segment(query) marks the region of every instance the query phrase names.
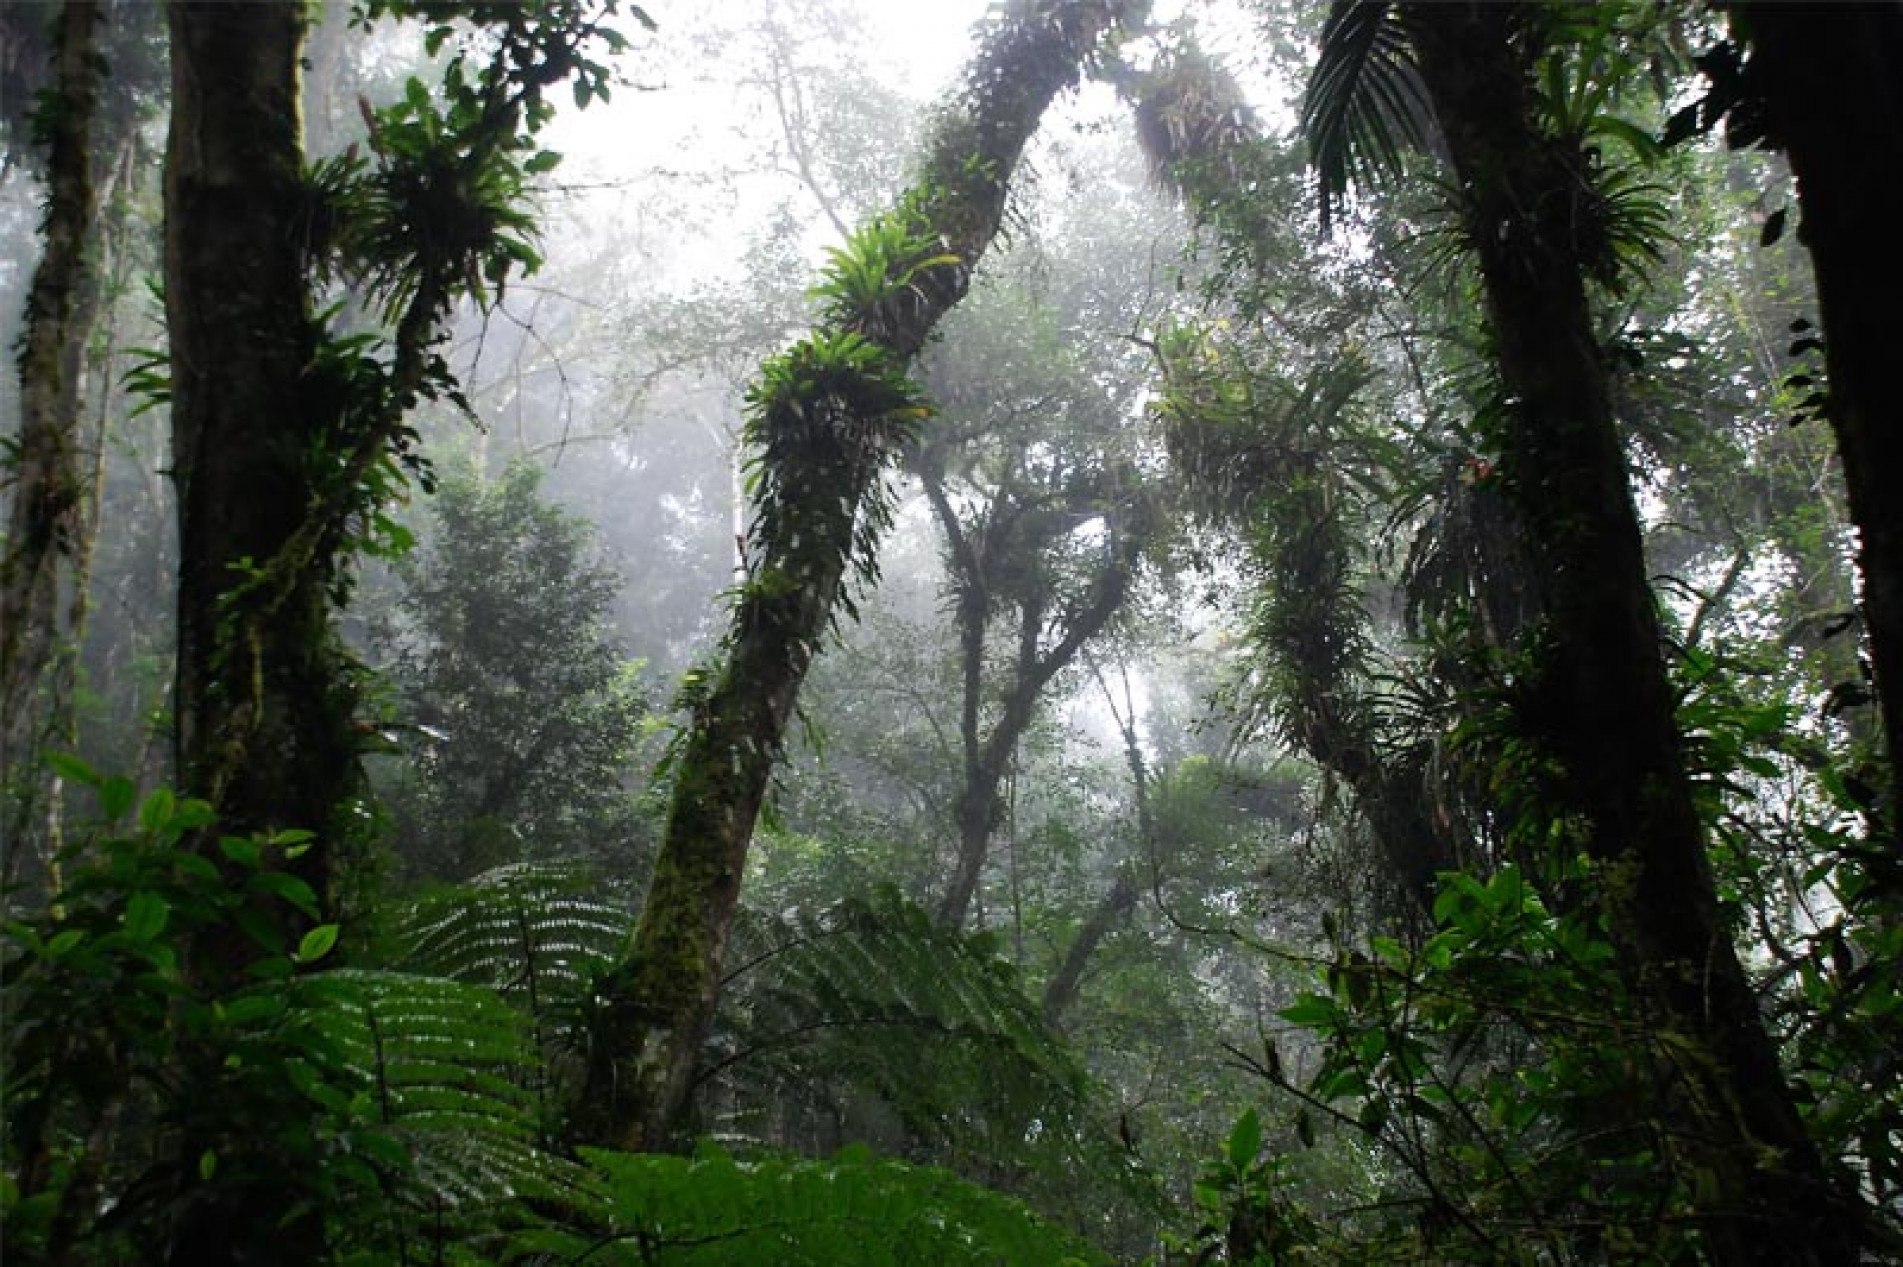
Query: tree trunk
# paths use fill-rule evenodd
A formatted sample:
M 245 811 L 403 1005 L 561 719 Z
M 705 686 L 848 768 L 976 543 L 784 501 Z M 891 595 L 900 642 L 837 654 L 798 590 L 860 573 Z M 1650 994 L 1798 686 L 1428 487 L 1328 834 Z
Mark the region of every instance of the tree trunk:
M 1061 1031 L 1065 1016 L 1076 1001 L 1082 985 L 1084 970 L 1100 946 L 1132 913 L 1141 894 L 1132 863 L 1118 869 L 1112 886 L 1092 911 L 1074 939 L 1058 969 L 1047 983 L 1042 998 L 1042 1012 L 1045 1024 L 1053 1031 Z
M 320 333 L 311 313 L 303 259 L 306 197 L 299 106 L 304 7 L 290 3 L 226 4 L 175 0 L 170 9 L 173 99 L 166 168 L 166 301 L 172 372 L 173 467 L 180 525 L 178 652 L 174 697 L 176 764 L 184 789 L 215 804 L 225 833 L 296 827 L 325 831 L 354 785 L 356 761 L 349 729 L 354 696 L 330 627 L 327 577 L 282 555 L 318 500 L 327 421 L 311 369 Z M 336 851 L 328 840 L 301 860 L 322 901 L 332 901 Z
M 1892 382 L 1894 306 L 1903 290 L 1903 244 L 1896 239 L 1903 208 L 1903 9 L 1891 3 L 1829 5 L 1754 3 L 1736 10 L 1754 44 L 1753 74 L 1764 95 L 1772 138 L 1783 145 L 1795 174 L 1802 213 L 1801 237 L 1812 255 L 1820 302 L 1828 377 L 1827 413 L 1835 434 L 1848 493 L 1850 517 L 1859 530 L 1862 598 L 1893 783 L 1889 804 L 1894 829 L 1898 797 L 1903 795 L 1903 500 L 1895 487 L 1903 475 L 1903 397 Z
M 1500 438 L 1501 476 L 1518 503 L 1543 574 L 1543 622 L 1518 707 L 1520 730 L 1556 769 L 1543 794 L 1558 819 L 1574 822 L 1598 871 L 1599 901 L 1624 974 L 1682 1081 L 1665 1096 L 1670 1159 L 1703 1219 L 1714 1262 L 1793 1265 L 1855 1262 L 1858 1244 L 1847 1211 L 1799 1117 L 1718 906 L 1701 825 L 1686 777 L 1656 612 L 1579 256 L 1583 157 L 1538 130 L 1526 18 L 1537 11 L 1465 1 L 1408 6 L 1404 13 L 1421 72 L 1465 199 L 1468 236 L 1478 259 L 1501 378 L 1516 407 Z
M 33 849 L 52 788 L 38 765 L 39 749 L 67 731 L 58 703 L 69 698 L 74 655 L 73 603 L 62 594 L 77 583 L 77 561 L 89 553 L 90 504 L 96 493 L 91 461 L 82 453 L 81 382 L 85 347 L 98 310 L 94 134 L 105 71 L 98 47 L 99 6 L 95 0 L 72 0 L 58 14 L 54 37 L 53 97 L 40 108 L 49 139 L 43 254 L 31 282 L 19 358 L 22 418 L 11 474 L 13 487 L 0 573 L 0 881 L 18 879 L 24 855 Z
M 313 503 L 323 449 L 310 372 L 320 332 L 310 312 L 303 257 L 305 193 L 299 100 L 299 66 L 305 22 L 302 4 L 175 1 L 169 6 L 172 106 L 165 170 L 165 297 L 172 377 L 173 475 L 177 490 L 180 548 L 174 743 L 181 786 L 216 805 L 225 834 L 292 826 L 324 829 L 349 784 L 354 764 L 347 728 L 350 706 L 331 639 L 326 588 L 308 570 L 281 587 L 260 582 Z M 321 1261 L 322 1223 L 306 1214 L 281 1227 L 282 1204 L 238 1184 L 187 1188 L 180 1201 L 168 1260 L 176 1264 Z M 192 951 L 192 970 L 214 983 L 257 951 L 222 929 Z M 194 1141 L 188 1128 L 179 1146 L 182 1159 L 229 1140 Z M 319 862 L 304 875 L 327 901 L 326 869 Z M 305 856 L 312 863 L 331 855 L 322 847 Z
M 584 1104 L 593 1137 L 632 1149 L 670 1144 L 684 1114 L 692 1073 L 719 995 L 722 958 L 736 911 L 754 825 L 806 670 L 836 607 L 863 514 L 891 455 L 864 440 L 882 430 L 880 417 L 835 396 L 808 413 L 805 469 L 772 472 L 784 494 L 773 523 L 755 521 L 756 581 L 742 588 L 726 645 L 726 660 L 692 717 L 676 763 L 677 779 L 656 871 L 629 956 L 606 990 L 610 1004 L 591 1059 Z M 972 267 L 994 238 L 1003 216 L 1007 186 L 1024 146 L 1053 97 L 1077 80 L 1084 61 L 1119 15 L 1115 0 L 1016 0 L 991 25 L 964 80 L 962 100 L 940 117 L 919 186 L 906 204 L 910 218 L 936 237 L 955 262 L 925 269 L 909 284 L 907 300 L 857 331 L 903 365 L 915 357 L 938 320 L 963 297 Z
M 1083 601 L 1055 625 L 1063 631 L 1049 650 L 1039 651 L 1047 628 L 1043 591 L 1020 598 L 1017 653 L 999 711 L 988 733 L 982 731 L 983 651 L 991 607 L 987 563 L 1004 563 L 987 542 L 983 550 L 971 548 L 936 472 L 920 475 L 950 543 L 949 564 L 961 597 L 956 610 L 963 665 L 962 743 L 964 755 L 964 780 L 956 808 L 959 845 L 952 876 L 937 914 L 942 925 L 960 929 L 968 918 L 1002 811 L 1001 791 L 1005 775 L 1046 688 L 1109 623 L 1124 606 L 1142 551 L 1149 513 L 1139 503 L 1125 512 L 1106 511 L 1111 536 L 1102 565 Z M 1003 548 L 1031 552 L 1049 544 L 1051 539 L 1027 531 Z M 1115 473 L 1114 487 L 1139 490 L 1135 472 L 1124 468 Z M 1057 521 L 1066 530 L 1085 510 L 1074 506 Z M 991 522 L 1017 521 L 1010 516 L 994 514 Z
M 1130 775 L 1135 814 L 1138 854 L 1117 868 L 1115 881 L 1086 920 L 1042 994 L 1042 1014 L 1046 1025 L 1054 1032 L 1061 1031 L 1063 1018 L 1078 998 L 1086 965 L 1103 941 L 1127 919 L 1141 896 L 1136 869 L 1147 856 L 1154 868 L 1158 835 L 1151 808 L 1149 768 L 1141 745 L 1133 701 L 1127 713 L 1119 710 L 1100 672 L 1092 668 L 1123 739 L 1125 762 Z M 1126 700 L 1130 697 L 1125 673 Z

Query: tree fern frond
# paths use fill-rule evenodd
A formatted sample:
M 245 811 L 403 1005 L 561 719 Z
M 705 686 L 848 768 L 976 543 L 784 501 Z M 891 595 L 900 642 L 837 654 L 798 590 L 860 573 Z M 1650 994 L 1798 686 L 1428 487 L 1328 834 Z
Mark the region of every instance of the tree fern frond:
M 766 946 L 730 983 L 738 1002 L 734 1039 L 749 1043 L 740 1054 L 758 1054 L 800 1045 L 797 1036 L 855 1026 L 909 1029 L 924 1034 L 986 1043 L 1039 1077 L 1075 1090 L 1081 1076 L 1073 1059 L 1044 1028 L 1040 1016 L 1008 965 L 995 957 L 988 939 L 946 930 L 919 907 L 887 889 L 866 898 L 849 899 L 817 913 L 792 912 L 752 935 Z
M 1301 124 L 1320 185 L 1322 218 L 1326 228 L 1332 205 L 1344 196 L 1352 180 L 1367 181 L 1400 171 L 1405 151 L 1423 145 L 1430 113 L 1425 93 L 1392 0 L 1334 0 L 1324 27 L 1318 59 L 1304 96 Z
M 1054 1210 L 1073 1198 L 1077 1173 L 1091 1173 L 1139 1200 L 1107 1114 L 1098 1112 L 1080 1062 L 1044 1025 L 1041 1011 L 989 937 L 948 930 L 890 889 L 817 911 L 794 911 L 755 922 L 731 957 L 736 965 L 702 1076 L 702 1099 L 732 1137 L 792 1140 L 818 1152 L 856 1138 L 942 1161 L 1030 1195 Z M 1093 1212 L 1068 1210 L 1065 1218 L 1088 1219 Z
M 398 1216 L 390 1227 L 347 1227 L 341 1235 L 352 1244 L 461 1237 L 493 1226 L 525 1199 L 581 1205 L 594 1200 L 588 1171 L 542 1148 L 543 1122 L 537 1094 L 540 1060 L 523 1013 L 488 989 L 434 977 L 387 971 L 337 970 L 300 979 L 293 985 L 293 1007 L 308 1060 L 290 1075 L 344 1127 L 342 1152 L 372 1163 L 397 1211 L 428 1212 L 428 1220 Z
M 586 1151 L 585 1158 L 600 1176 L 605 1200 L 589 1230 L 545 1228 L 522 1240 L 517 1248 L 571 1261 L 638 1267 L 686 1267 L 691 1264 L 772 1263 L 788 1267 L 854 1267 L 903 1263 L 962 1264 L 1088 1264 L 1105 1260 L 1077 1238 L 1043 1221 L 1009 1197 L 968 1182 L 944 1170 L 875 1159 L 863 1149 L 850 1149 L 827 1161 L 773 1158 L 742 1161 L 714 1148 L 693 1157 Z
M 473 984 L 483 984 L 518 1002 L 541 984 L 558 991 L 572 990 L 615 961 L 626 945 L 633 919 L 627 907 L 602 897 L 599 879 L 577 865 L 529 863 L 500 867 L 423 902 L 402 923 L 400 935 L 407 948 L 404 965 Z

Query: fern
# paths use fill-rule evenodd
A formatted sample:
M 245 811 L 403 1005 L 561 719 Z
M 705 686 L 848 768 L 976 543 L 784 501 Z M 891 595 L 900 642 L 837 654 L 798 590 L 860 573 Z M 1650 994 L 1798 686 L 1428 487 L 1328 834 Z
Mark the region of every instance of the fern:
M 884 890 L 813 913 L 794 911 L 775 919 L 753 919 L 736 934 L 727 984 L 731 1000 L 719 1038 L 726 1051 L 708 1073 L 799 1085 L 846 1078 L 876 1089 L 927 1135 L 942 1134 L 948 1065 L 977 1058 L 992 1094 L 979 1090 L 978 1101 L 1000 1107 L 1017 1090 L 1032 1104 L 1075 1103 L 1083 1092 L 1083 1075 L 1073 1058 L 1047 1030 L 1009 965 L 997 957 L 990 938 L 949 932 L 893 890 Z
M 1105 1233 L 1120 1213 L 1158 1206 L 1158 1195 L 1114 1136 L 1112 1115 L 1101 1110 L 1078 1059 L 1044 1026 L 1040 1011 L 990 936 L 951 932 L 891 889 L 819 910 L 750 920 L 735 934 L 725 998 L 698 1093 L 712 1124 L 730 1139 L 765 1139 L 819 1153 L 855 1140 L 940 1164 L 1021 1197 L 1045 1214 L 1090 1234 Z
M 286 1065 L 291 1082 L 323 1108 L 340 1134 L 338 1155 L 366 1168 L 391 1203 L 388 1223 L 342 1226 L 337 1240 L 375 1250 L 412 1245 L 420 1236 L 438 1245 L 479 1240 L 523 1214 L 525 1200 L 580 1205 L 593 1201 L 592 1179 L 584 1169 L 545 1150 L 534 1074 L 540 1064 L 522 1013 L 489 990 L 439 978 L 397 972 L 343 970 L 302 978 L 294 984 L 290 1008 L 305 1054 Z
M 487 988 L 520 1008 L 544 1060 L 543 1090 L 560 1081 L 566 1058 L 584 1042 L 593 982 L 616 963 L 629 939 L 633 919 L 627 907 L 603 897 L 601 882 L 590 870 L 570 864 L 525 864 L 503 866 L 425 900 L 401 921 L 402 966 Z
M 543 1254 L 557 1261 L 648 1267 L 687 1267 L 692 1264 L 772 1263 L 785 1267 L 886 1267 L 924 1263 L 954 1267 L 961 1264 L 1080 1265 L 1104 1260 L 1080 1241 L 1041 1221 L 1015 1201 L 958 1178 L 947 1171 L 873 1159 L 864 1149 L 849 1149 L 828 1162 L 776 1158 L 742 1161 L 710 1146 L 694 1158 L 587 1151 L 585 1157 L 598 1173 L 604 1194 L 591 1229 L 545 1227 L 517 1238 L 517 1252 Z

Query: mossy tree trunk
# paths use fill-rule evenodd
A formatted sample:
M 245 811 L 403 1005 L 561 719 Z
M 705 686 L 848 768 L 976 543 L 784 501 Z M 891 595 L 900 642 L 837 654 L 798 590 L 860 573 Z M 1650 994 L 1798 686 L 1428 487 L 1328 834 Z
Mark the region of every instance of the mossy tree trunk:
M 39 750 L 66 732 L 60 704 L 69 700 L 76 637 L 70 596 L 89 554 L 95 481 L 83 434 L 81 388 L 85 347 L 99 308 L 95 135 L 105 70 L 99 49 L 100 5 L 94 0 L 71 0 L 54 20 L 52 95 L 41 105 L 39 125 L 48 140 L 42 256 L 31 283 L 19 356 L 22 414 L 16 449 L 9 459 L 12 498 L 0 560 L 0 858 L 0 877 L 17 879 L 47 809 L 51 783 L 38 767 Z
M 1530 643 L 1531 666 L 1519 688 L 1518 726 L 1552 768 L 1541 795 L 1557 821 L 1571 822 L 1597 872 L 1597 898 L 1625 975 L 1676 1072 L 1662 1098 L 1668 1162 L 1699 1209 L 1714 1262 L 1792 1265 L 1855 1262 L 1858 1244 L 1841 1197 L 1804 1128 L 1718 905 L 1701 822 L 1691 794 L 1661 649 L 1661 633 L 1580 259 L 1584 160 L 1575 146 L 1542 133 L 1534 106 L 1535 9 L 1464 1 L 1408 5 L 1402 17 L 1462 192 L 1467 233 L 1478 260 L 1500 374 L 1514 407 L 1499 436 L 1500 471 L 1542 565 L 1542 625 Z
M 937 321 L 964 296 L 972 268 L 1000 228 L 1010 179 L 1024 147 L 1053 97 L 1077 80 L 1088 56 L 1119 16 L 1116 0 L 1015 0 L 990 23 L 956 98 L 937 118 L 919 181 L 897 218 L 909 235 L 930 240 L 939 255 L 921 269 L 899 260 L 905 283 L 875 310 L 838 314 L 786 358 L 796 395 L 760 412 L 763 476 L 777 491 L 762 503 L 751 534 L 752 575 L 737 597 L 722 662 L 696 706 L 676 759 L 676 782 L 654 879 L 626 960 L 610 982 L 583 1101 L 584 1134 L 627 1148 L 657 1148 L 673 1142 L 687 1104 L 696 1060 L 719 997 L 722 960 L 739 899 L 752 833 L 804 675 L 835 613 L 854 554 L 864 557 L 869 514 L 898 443 L 890 422 L 892 401 L 881 391 L 868 395 L 837 374 L 806 373 L 858 339 L 885 368 L 901 370 L 916 356 Z
M 284 551 L 319 499 L 326 424 L 313 366 L 321 332 L 311 313 L 304 252 L 308 198 L 303 172 L 299 64 L 305 28 L 304 6 L 286 3 L 230 4 L 175 1 L 169 8 L 173 94 L 165 179 L 165 287 L 172 376 L 173 466 L 180 530 L 175 726 L 176 766 L 183 789 L 215 804 L 227 834 L 295 827 L 324 830 L 352 788 L 356 764 L 349 728 L 353 699 L 331 628 L 326 579 L 316 567 L 295 567 Z M 306 877 L 328 901 L 334 850 L 323 846 L 306 855 Z
M 1754 47 L 1752 74 L 1764 97 L 1772 139 L 1784 147 L 1795 174 L 1802 213 L 1801 236 L 1813 259 L 1825 339 L 1829 416 L 1841 459 L 1852 520 L 1858 528 L 1862 599 L 1893 781 L 1891 814 L 1903 792 L 1903 498 L 1896 487 L 1903 476 L 1903 394 L 1891 380 L 1896 305 L 1903 285 L 1903 73 L 1903 10 L 1894 5 L 1756 3 L 1737 7 Z
M 304 6 L 286 3 L 229 4 L 175 1 L 169 7 L 172 107 L 165 171 L 165 291 L 172 380 L 172 449 L 180 532 L 174 744 L 181 788 L 216 805 L 224 833 L 326 826 L 355 769 L 347 732 L 350 702 L 340 683 L 324 587 L 308 575 L 281 589 L 263 579 L 314 503 L 313 462 L 323 457 L 309 376 L 321 333 L 310 311 L 304 257 L 306 204 L 299 99 Z M 322 1230 L 308 1216 L 279 1231 L 268 1194 L 246 1193 L 240 1183 L 182 1194 L 167 1260 L 172 1263 L 315 1262 L 323 1258 Z M 218 981 L 257 952 L 233 929 L 191 948 L 193 973 Z M 328 849 L 307 854 L 304 878 L 325 895 Z M 181 1172 L 207 1143 L 186 1138 L 180 1142 Z

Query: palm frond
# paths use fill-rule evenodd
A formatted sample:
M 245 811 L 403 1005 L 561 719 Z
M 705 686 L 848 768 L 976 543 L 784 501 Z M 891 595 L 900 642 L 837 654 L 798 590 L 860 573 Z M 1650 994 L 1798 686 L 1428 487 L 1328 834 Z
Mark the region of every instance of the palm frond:
M 1318 59 L 1304 96 L 1301 124 L 1320 185 L 1324 228 L 1333 204 L 1344 196 L 1351 182 L 1365 182 L 1400 172 L 1406 150 L 1423 145 L 1430 113 L 1426 95 L 1393 3 L 1389 0 L 1334 0 L 1324 27 Z

